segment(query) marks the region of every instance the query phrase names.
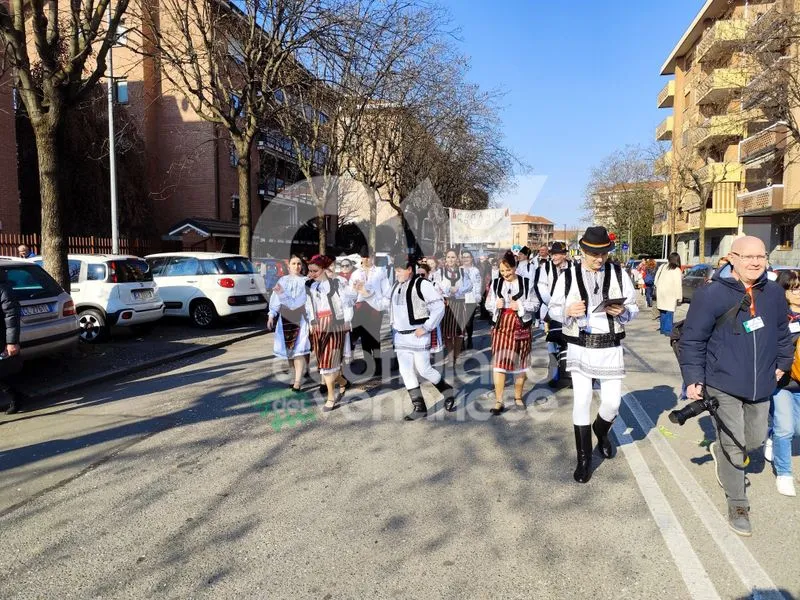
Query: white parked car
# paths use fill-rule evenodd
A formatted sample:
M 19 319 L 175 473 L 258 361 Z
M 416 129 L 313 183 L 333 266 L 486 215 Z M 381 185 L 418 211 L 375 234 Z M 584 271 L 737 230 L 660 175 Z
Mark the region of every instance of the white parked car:
M 40 267 L 27 260 L 10 258 L 0 261 L 0 280 L 7 282 L 13 297 L 20 303 L 21 319 L 20 336 L 21 356 L 23 360 L 47 355 L 73 348 L 78 342 L 79 330 L 74 303 L 72 299 L 50 275 Z
M 240 255 L 208 252 L 177 252 L 150 255 L 146 257 L 165 304 L 167 315 L 189 317 L 194 325 L 203 328 L 211 327 L 218 317 L 246 314 L 256 317 L 267 309 L 267 292 L 263 276 L 258 272 L 250 260 Z
M 127 255 L 91 255 L 69 254 L 68 259 L 70 278 L 70 294 L 75 304 L 81 331 L 80 337 L 84 342 L 95 343 L 107 340 L 113 327 L 131 327 L 141 333 L 149 331 L 164 314 L 164 305 L 147 262 L 141 258 Z M 42 257 L 34 257 L 33 261 L 42 266 Z

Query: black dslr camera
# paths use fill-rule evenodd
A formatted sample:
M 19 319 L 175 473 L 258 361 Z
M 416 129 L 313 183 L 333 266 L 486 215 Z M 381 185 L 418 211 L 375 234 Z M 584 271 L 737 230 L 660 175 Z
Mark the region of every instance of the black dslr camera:
M 692 402 L 688 404 L 680 410 L 674 410 L 670 412 L 668 418 L 673 423 L 683 426 L 687 420 L 698 416 L 706 411 L 714 415 L 719 405 L 718 400 L 714 397 L 706 397 Z

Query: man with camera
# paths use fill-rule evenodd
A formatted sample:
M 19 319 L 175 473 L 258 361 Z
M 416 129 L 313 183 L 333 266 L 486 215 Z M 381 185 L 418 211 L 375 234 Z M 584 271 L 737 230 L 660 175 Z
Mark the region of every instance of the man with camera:
M 793 350 L 787 317 L 788 309 L 782 288 L 765 275 L 767 256 L 764 244 L 759 238 L 748 236 L 735 240 L 728 256 L 729 264 L 716 272 L 710 284 L 696 290 L 680 338 L 679 359 L 688 398 L 694 402 L 669 417 L 679 423 L 708 409 L 714 418 L 718 440 L 712 443 L 710 449 L 715 465 L 717 480 L 726 493 L 729 525 L 739 535 L 750 536 L 752 531 L 745 485 L 745 471 L 749 462 L 748 451 L 761 447 L 766 437 L 769 402 L 779 380 L 791 369 Z

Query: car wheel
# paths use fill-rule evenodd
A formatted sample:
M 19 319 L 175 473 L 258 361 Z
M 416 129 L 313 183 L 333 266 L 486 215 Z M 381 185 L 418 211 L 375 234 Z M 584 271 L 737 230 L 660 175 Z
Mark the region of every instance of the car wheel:
M 98 343 L 106 341 L 109 336 L 109 328 L 107 324 L 105 315 L 100 311 L 96 309 L 88 309 L 81 312 L 78 316 L 80 331 L 80 339 L 85 342 L 90 343 Z
M 194 302 L 191 307 L 190 312 L 190 317 L 192 322 L 196 327 L 203 328 L 209 328 L 213 325 L 217 318 L 217 314 L 212 302 L 208 300 L 202 299 Z

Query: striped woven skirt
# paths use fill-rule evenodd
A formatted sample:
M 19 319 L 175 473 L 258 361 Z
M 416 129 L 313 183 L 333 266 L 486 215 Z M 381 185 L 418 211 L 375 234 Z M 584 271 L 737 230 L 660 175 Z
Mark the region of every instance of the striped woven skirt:
M 338 372 L 341 367 L 346 334 L 342 324 L 334 321 L 331 314 L 318 318 L 312 337 L 314 351 L 317 358 L 318 369 L 322 375 Z
M 463 334 L 463 328 L 466 322 L 466 307 L 464 299 L 451 299 L 447 300 L 444 317 L 442 323 L 442 333 L 445 343 L 448 344 Z
M 514 310 L 502 310 L 497 323 L 492 330 L 492 367 L 495 372 L 514 374 L 521 374 L 527 371 L 531 345 L 531 330 L 522 326 L 522 321 Z
M 287 358 L 292 358 L 295 356 L 300 356 L 308 353 L 301 351 L 304 349 L 297 347 L 301 332 L 301 324 L 304 320 L 305 311 L 304 307 L 292 310 L 285 307 L 280 307 L 280 317 L 284 346 L 284 350 Z

